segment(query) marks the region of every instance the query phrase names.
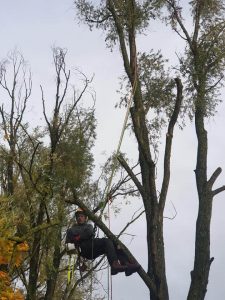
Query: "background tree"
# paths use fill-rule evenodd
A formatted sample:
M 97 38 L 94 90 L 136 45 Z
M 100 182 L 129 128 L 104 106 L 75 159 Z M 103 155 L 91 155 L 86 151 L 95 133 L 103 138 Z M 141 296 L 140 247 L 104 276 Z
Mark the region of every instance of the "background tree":
M 5 111 L 3 104 L 0 109 L 2 120 L 2 125 L 4 133 L 5 140 L 9 147 L 7 158 L 7 185 L 6 187 L 8 195 L 12 195 L 14 190 L 13 175 L 13 169 L 14 159 L 18 133 L 23 117 L 26 107 L 27 102 L 31 94 L 32 84 L 30 71 L 27 70 L 27 66 L 25 61 L 22 55 L 17 51 L 15 50 L 9 54 L 7 59 L 2 62 L 0 66 L 0 85 L 5 92 L 4 96 L 8 98 L 7 103 L 9 100 L 10 105 L 7 105 L 7 110 L 9 107 L 9 111 Z
M 12 108 L 11 118 L 6 118 L 6 114 L 2 107 L 1 113 L 2 117 L 2 128 L 6 134 L 12 120 L 12 127 L 14 131 L 13 166 L 12 180 L 13 184 L 9 200 L 11 206 L 7 214 L 14 216 L 14 221 L 17 225 L 17 230 L 13 233 L 15 242 L 22 242 L 26 240 L 29 244 L 29 255 L 25 262 L 15 270 L 10 269 L 14 274 L 15 278 L 19 277 L 24 287 L 25 299 L 54 299 L 56 291 L 56 283 L 64 278 L 64 290 L 67 284 L 65 277 L 68 260 L 62 259 L 65 252 L 62 242 L 67 227 L 72 216 L 71 208 L 67 203 L 73 196 L 68 187 L 73 186 L 80 195 L 87 197 L 90 184 L 90 177 L 92 172 L 93 160 L 91 152 L 95 137 L 94 99 L 91 97 L 91 106 L 86 108 L 80 104 L 84 94 L 88 89 L 90 81 L 81 73 L 83 79 L 79 87 L 80 91 L 74 89 L 74 74 L 67 70 L 65 61 L 66 51 L 60 48 L 53 48 L 53 55 L 56 74 L 56 85 L 55 104 L 52 116 L 48 117 L 45 107 L 45 99 L 44 90 L 41 86 L 43 111 L 47 127 L 31 129 L 22 119 L 25 108 L 25 103 L 21 115 L 16 115 Z M 1 175 L 2 196 L 9 197 L 8 188 L 9 178 L 5 172 L 7 168 L 7 146 L 2 140 L 1 149 L 1 158 L 4 163 Z M 19 100 L 14 98 L 13 108 L 21 107 Z M 5 86 L 9 85 L 10 81 L 3 77 Z M 13 82 L 16 87 L 17 83 L 13 72 Z M 78 292 L 74 288 L 71 295 Z M 22 69 L 18 69 L 17 77 Z M 9 142 L 9 151 L 11 151 Z M 20 222 L 16 222 L 19 218 Z
M 213 187 L 222 170 L 219 166 L 210 177 L 208 174 L 208 141 L 205 120 L 214 114 L 219 100 L 219 91 L 222 85 L 222 79 L 224 78 L 225 58 L 224 52 L 225 48 L 225 20 L 224 15 L 225 9 L 225 5 L 224 1 L 192 1 L 191 5 L 193 21 L 193 27 L 192 32 L 185 26 L 185 22 L 182 16 L 182 10 L 177 1 L 167 1 L 170 13 L 169 17 L 173 28 L 186 42 L 185 56 L 180 58 L 180 62 L 181 72 L 187 82 L 186 89 L 186 97 L 192 104 L 194 108 L 195 127 L 198 142 L 196 168 L 195 172 L 199 203 L 198 215 L 196 225 L 195 255 L 194 268 L 191 274 L 191 284 L 188 296 L 188 299 L 204 299 L 206 294 L 210 268 L 210 266 L 214 258 L 210 256 L 210 229 L 213 199 L 217 194 L 225 190 L 225 186 L 213 190 Z

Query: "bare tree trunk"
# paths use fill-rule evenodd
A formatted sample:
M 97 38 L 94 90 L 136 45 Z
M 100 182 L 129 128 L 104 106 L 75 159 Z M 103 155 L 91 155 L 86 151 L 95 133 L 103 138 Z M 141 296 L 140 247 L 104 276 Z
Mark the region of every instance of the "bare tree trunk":
M 148 133 L 146 126 L 144 113 L 140 114 L 140 111 L 144 109 L 136 110 L 133 107 L 131 111 L 135 134 L 138 142 L 140 156 L 139 156 L 142 178 L 142 182 L 144 193 L 142 197 L 146 213 L 147 231 L 148 259 L 148 274 L 153 281 L 155 286 L 155 290 L 150 289 L 151 299 L 169 299 L 168 290 L 165 272 L 165 260 L 163 236 L 163 218 L 159 218 L 159 213 L 157 196 L 155 184 L 155 165 L 152 159 L 149 146 Z M 141 103 L 140 99 L 134 97 L 135 101 Z
M 195 253 L 194 269 L 191 273 L 191 283 L 189 292 L 188 297 L 189 300 L 200 300 L 204 299 L 206 294 L 209 274 L 211 262 L 213 261 L 213 258 L 210 258 L 210 227 L 212 211 L 212 206 L 213 196 L 212 192 L 209 187 L 207 180 L 207 151 L 208 147 L 207 132 L 204 127 L 204 115 L 201 107 L 196 109 L 195 120 L 196 131 L 198 140 L 197 160 L 196 171 L 195 169 L 199 203 L 199 207 L 197 220 L 196 225 Z

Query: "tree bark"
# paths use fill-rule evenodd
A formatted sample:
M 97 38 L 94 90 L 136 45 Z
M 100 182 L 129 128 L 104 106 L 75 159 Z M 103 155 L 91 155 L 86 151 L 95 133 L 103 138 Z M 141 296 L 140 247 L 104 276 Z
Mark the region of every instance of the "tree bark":
M 54 251 L 53 256 L 52 273 L 51 271 L 49 278 L 47 280 L 47 287 L 44 300 L 50 300 L 54 299 L 54 294 L 57 280 L 58 274 L 61 258 L 61 253 L 60 249 L 61 243 L 61 226 L 60 229 L 57 229 L 58 232 L 57 237 L 55 243 L 55 247 Z
M 41 231 L 37 231 L 39 232 L 34 233 L 34 238 L 30 255 L 31 259 L 30 260 L 30 268 L 29 273 L 28 288 L 26 300 L 36 300 L 37 298 L 37 287 L 39 271 L 40 248 L 41 246 Z M 42 224 L 43 223 L 44 215 L 44 209 L 45 207 L 43 201 L 40 204 L 38 215 L 36 224 L 34 221 L 33 226 L 34 227 L 35 227 Z
M 197 220 L 196 225 L 195 254 L 194 268 L 191 274 L 191 283 L 188 295 L 188 300 L 203 300 L 207 291 L 207 287 L 210 268 L 213 258 L 210 258 L 210 229 L 212 210 L 213 195 L 211 190 L 207 181 L 207 155 L 208 145 L 207 132 L 204 125 L 204 112 L 202 103 L 202 99 L 198 99 L 195 116 L 195 120 L 196 132 L 198 141 L 197 158 L 197 163 L 195 171 L 199 202 L 199 207 Z

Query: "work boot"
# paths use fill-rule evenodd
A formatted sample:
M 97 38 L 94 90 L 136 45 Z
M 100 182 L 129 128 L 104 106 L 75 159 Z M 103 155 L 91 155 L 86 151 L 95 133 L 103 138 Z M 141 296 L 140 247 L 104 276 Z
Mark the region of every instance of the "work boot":
M 126 265 L 122 265 L 117 261 L 113 261 L 111 265 L 111 275 L 116 275 L 117 273 L 126 271 L 128 268 Z
M 136 263 L 132 263 L 128 262 L 126 263 L 127 269 L 125 271 L 125 275 L 128 276 L 132 275 L 133 273 L 138 271 L 140 268 L 141 267 L 140 264 Z

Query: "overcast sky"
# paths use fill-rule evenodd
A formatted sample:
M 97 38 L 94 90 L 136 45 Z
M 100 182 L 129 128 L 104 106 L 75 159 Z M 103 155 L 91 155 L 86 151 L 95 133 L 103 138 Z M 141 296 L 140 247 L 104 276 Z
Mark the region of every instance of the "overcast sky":
M 42 123 L 41 106 L 41 95 L 39 86 L 41 83 L 47 94 L 47 106 L 49 111 L 54 100 L 54 69 L 52 63 L 51 47 L 55 45 L 68 49 L 67 61 L 69 66 L 78 67 L 88 76 L 94 75 L 93 86 L 96 92 L 96 116 L 98 120 L 97 139 L 94 154 L 96 161 L 96 175 L 99 170 L 98 166 L 116 148 L 125 111 L 114 110 L 114 106 L 120 97 L 116 92 L 119 88 L 119 82 L 118 77 L 123 74 L 123 64 L 117 48 L 112 52 L 105 48 L 104 35 L 99 31 L 90 32 L 86 26 L 78 24 L 75 15 L 72 0 L 19 0 L 0 0 L 1 7 L 0 14 L 0 33 L 1 39 L 0 60 L 5 58 L 8 52 L 16 47 L 21 52 L 29 63 L 33 74 L 33 92 L 26 117 L 33 126 Z M 198 205 L 194 174 L 196 153 L 196 139 L 193 125 L 189 125 L 182 131 L 176 129 L 174 136 L 174 142 L 171 167 L 172 175 L 165 215 L 167 217 L 173 216 L 173 203 L 177 211 L 177 217 L 172 221 L 165 218 L 165 245 L 167 261 L 167 273 L 170 296 L 171 300 L 180 300 L 186 298 L 190 280 L 190 274 L 193 264 L 195 225 Z M 225 194 L 221 194 L 214 199 L 212 222 L 211 256 L 216 257 L 211 267 L 208 290 L 206 300 L 224 300 L 225 294 L 225 231 Z M 225 169 L 224 109 L 224 105 L 219 105 L 217 116 L 208 122 L 209 140 L 209 174 L 219 166 Z M 183 44 L 168 29 L 156 23 L 148 32 L 148 37 L 140 39 L 139 49 L 162 49 L 163 54 L 174 64 L 176 57 L 175 52 L 181 51 Z M 149 300 L 148 291 L 137 274 L 127 278 L 122 274 L 113 277 L 113 300 L 120 300 L 134 299 Z M 129 247 L 145 269 L 147 260 L 146 254 L 145 231 L 145 224 L 143 218 L 130 228 L 129 232 L 136 235 Z M 120 226 L 126 225 L 128 218 L 141 205 L 137 200 L 132 200 L 128 215 L 126 208 L 122 210 L 121 216 L 113 220 L 112 229 L 115 233 L 120 232 Z M 135 157 L 134 138 L 127 133 L 122 146 L 122 151 L 126 152 L 129 157 Z M 225 183 L 225 170 L 218 180 L 218 186 Z M 162 164 L 159 159 L 158 172 L 160 176 Z

